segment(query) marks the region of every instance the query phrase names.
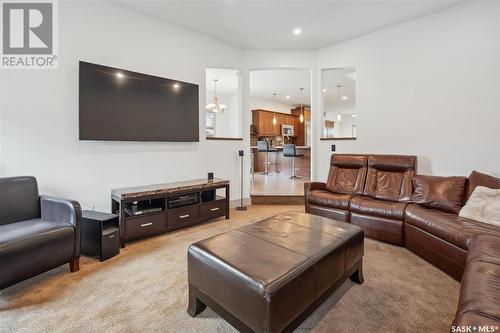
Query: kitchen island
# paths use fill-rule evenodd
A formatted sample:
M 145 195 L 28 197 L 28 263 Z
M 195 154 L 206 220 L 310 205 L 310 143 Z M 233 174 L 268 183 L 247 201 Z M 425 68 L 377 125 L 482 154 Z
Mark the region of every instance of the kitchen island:
M 275 146 L 276 152 L 269 152 L 269 171 L 273 173 L 292 174 L 292 157 L 284 157 L 283 152 L 283 146 Z M 297 146 L 296 149 L 298 154 L 303 154 L 304 156 L 295 158 L 296 175 L 300 177 L 310 177 L 310 146 Z M 256 146 L 250 146 L 253 159 L 253 171 L 256 173 L 264 172 L 264 164 L 266 157 L 266 152 L 258 152 Z

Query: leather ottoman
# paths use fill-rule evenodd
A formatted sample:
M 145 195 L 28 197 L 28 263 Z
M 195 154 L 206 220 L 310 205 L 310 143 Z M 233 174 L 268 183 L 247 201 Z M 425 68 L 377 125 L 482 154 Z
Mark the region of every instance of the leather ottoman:
M 189 303 L 188 312 L 191 316 L 196 316 L 208 306 L 241 332 L 274 332 L 291 331 L 296 327 L 340 285 L 349 277 L 355 282 L 363 283 L 362 266 L 364 231 L 358 226 L 304 213 L 292 212 L 275 216 L 192 244 L 188 250 Z

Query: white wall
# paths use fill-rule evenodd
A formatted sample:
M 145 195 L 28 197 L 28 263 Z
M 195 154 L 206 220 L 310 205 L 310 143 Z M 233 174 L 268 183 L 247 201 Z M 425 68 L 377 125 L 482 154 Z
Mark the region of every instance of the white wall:
M 204 119 L 205 91 L 205 67 L 222 67 L 241 68 L 244 56 L 241 50 L 202 35 L 113 4 L 80 1 L 82 2 L 59 2 L 59 34 L 60 42 L 59 69 L 47 71 L 2 71 L 2 105 L 3 121 L 2 125 L 4 174 L 9 175 L 31 174 L 37 177 L 43 193 L 78 199 L 84 208 L 91 204 L 100 210 L 109 210 L 111 188 L 158 183 L 199 178 L 205 178 L 208 171 L 213 171 L 216 177 L 231 179 L 232 188 L 231 199 L 239 199 L 239 162 L 237 150 L 249 145 L 249 141 L 205 141 Z M 78 137 L 78 60 L 87 61 L 200 84 L 200 143 L 138 143 L 116 142 L 79 142 Z M 249 196 L 248 186 L 245 192 Z
M 0 174 L 7 175 L 31 174 L 38 178 L 42 193 L 59 195 L 79 200 L 84 207 L 94 203 L 97 209 L 108 209 L 110 188 L 206 177 L 207 171 L 213 171 L 218 177 L 231 179 L 233 200 L 239 197 L 239 161 L 236 150 L 243 149 L 249 157 L 249 136 L 250 112 L 242 112 L 242 141 L 208 141 L 204 139 L 205 71 L 206 67 L 241 68 L 242 110 L 250 110 L 249 87 L 249 69 L 307 68 L 312 70 L 312 178 L 326 180 L 331 143 L 336 143 L 338 152 L 387 153 L 415 154 L 419 156 L 419 172 L 441 175 L 466 175 L 473 169 L 500 175 L 500 46 L 499 4 L 484 2 L 468 3 L 317 51 L 243 51 L 215 40 L 157 19 L 109 3 L 82 2 L 60 2 L 60 69 L 51 71 L 1 71 L 0 160 Z M 160 143 L 82 142 L 78 141 L 78 60 L 82 60 L 200 84 L 200 143 Z M 357 74 L 357 141 L 320 141 L 321 131 L 321 68 L 334 68 L 355 66 Z M 249 196 L 249 158 L 245 162 L 245 197 Z
M 271 101 L 255 97 L 249 97 L 250 105 L 248 110 L 261 109 L 291 114 L 291 110 L 294 106 L 290 104 L 286 104 L 278 102 Z
M 356 67 L 357 77 L 356 87 L 357 131 L 358 141 L 314 141 L 319 145 L 317 159 L 318 171 L 316 179 L 324 180 L 327 176 L 331 144 L 336 143 L 338 152 L 415 154 L 419 157 L 419 173 L 441 175 L 467 175 L 474 169 L 500 175 L 500 151 L 499 147 L 500 119 L 500 25 L 499 4 L 491 2 L 471 2 L 367 35 L 318 51 L 318 68 Z

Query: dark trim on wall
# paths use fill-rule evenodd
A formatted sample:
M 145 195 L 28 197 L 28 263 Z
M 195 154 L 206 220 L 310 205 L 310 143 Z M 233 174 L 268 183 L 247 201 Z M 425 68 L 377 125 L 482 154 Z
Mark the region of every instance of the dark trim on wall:
M 333 137 L 331 138 L 327 137 L 323 137 L 319 139 L 323 141 L 336 140 L 357 140 L 357 138 L 355 137 Z
M 236 141 L 243 141 L 243 138 L 235 137 L 208 137 L 207 135 L 206 139 L 209 140 L 219 140 Z

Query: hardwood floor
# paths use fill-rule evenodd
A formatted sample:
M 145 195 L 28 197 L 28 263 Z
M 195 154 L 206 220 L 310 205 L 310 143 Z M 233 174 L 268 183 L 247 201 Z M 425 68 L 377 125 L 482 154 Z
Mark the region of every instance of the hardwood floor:
M 274 173 L 267 176 L 255 173 L 251 189 L 251 196 L 266 195 L 293 196 L 303 196 L 304 192 L 304 183 L 310 181 L 309 177 L 296 179 L 290 179 L 290 174 L 278 174 Z

